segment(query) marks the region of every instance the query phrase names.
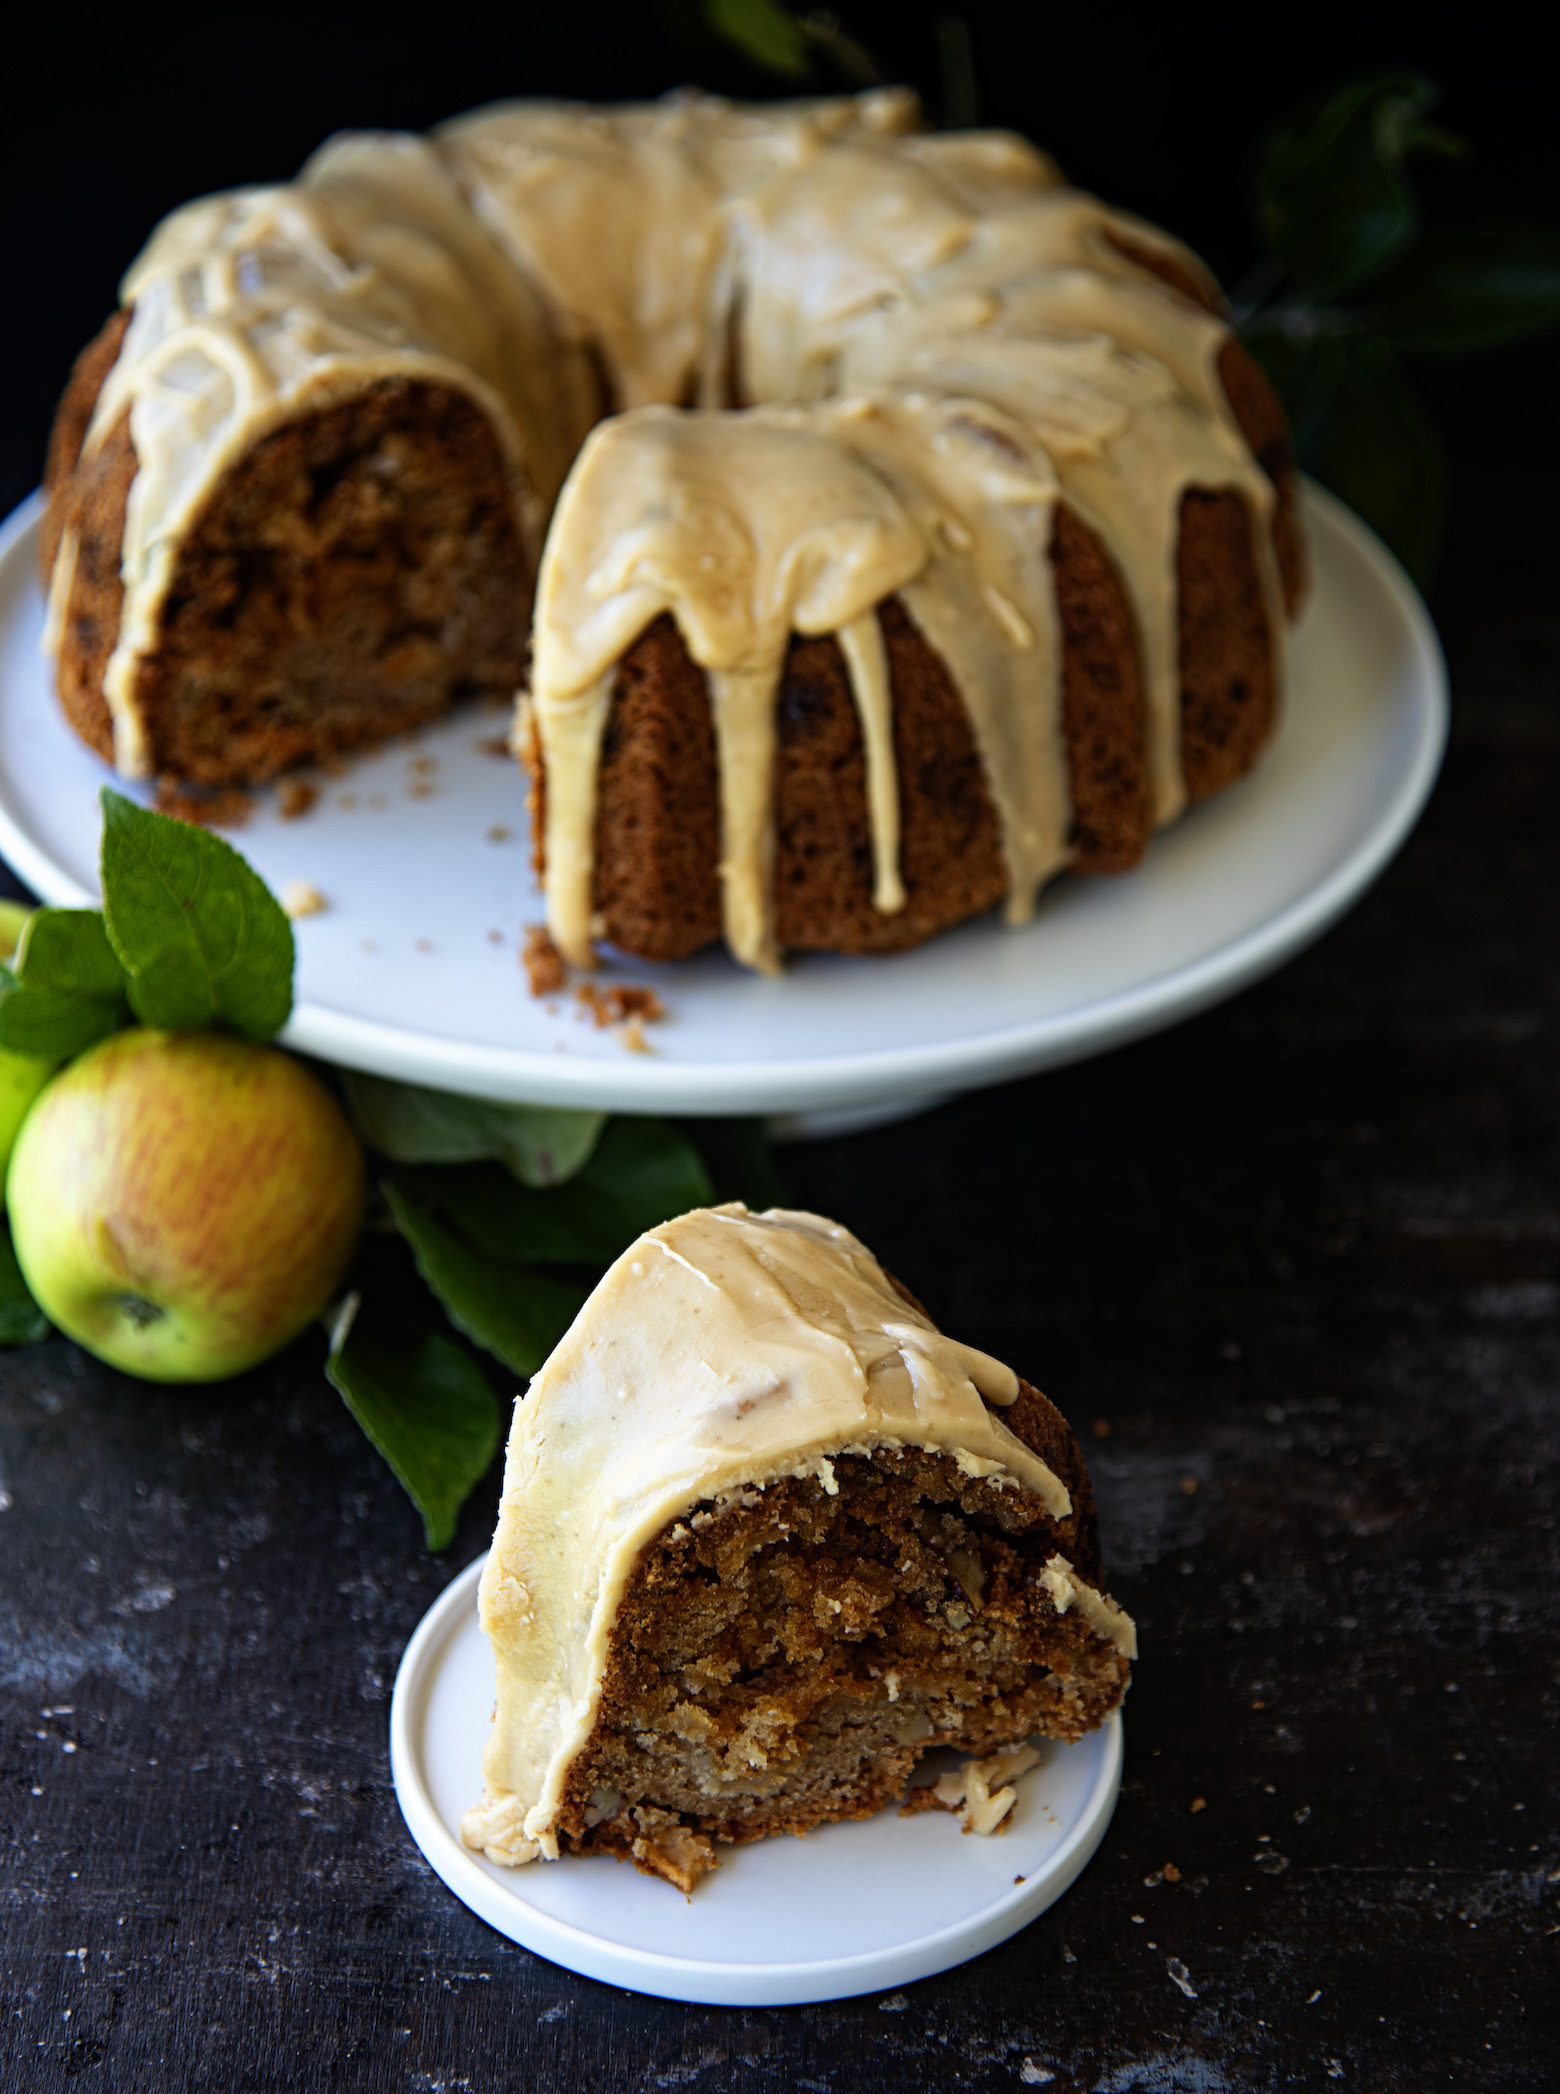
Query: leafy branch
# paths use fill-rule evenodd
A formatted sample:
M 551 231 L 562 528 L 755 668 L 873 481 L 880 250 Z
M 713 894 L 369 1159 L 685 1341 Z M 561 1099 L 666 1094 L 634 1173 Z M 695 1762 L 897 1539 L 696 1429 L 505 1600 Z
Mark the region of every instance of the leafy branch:
M 1431 577 L 1444 531 L 1447 493 L 1444 449 L 1405 363 L 1476 355 L 1535 339 L 1560 324 L 1560 228 L 1510 219 L 1427 230 L 1408 166 L 1423 157 L 1467 158 L 1465 142 L 1429 121 L 1442 94 L 1423 72 L 1398 70 L 1360 75 L 1271 125 L 1259 145 L 1252 187 L 1252 212 L 1265 252 L 1232 297 L 1236 323 L 1247 345 L 1269 372 L 1289 410 L 1300 463 L 1370 522 L 1422 584 Z

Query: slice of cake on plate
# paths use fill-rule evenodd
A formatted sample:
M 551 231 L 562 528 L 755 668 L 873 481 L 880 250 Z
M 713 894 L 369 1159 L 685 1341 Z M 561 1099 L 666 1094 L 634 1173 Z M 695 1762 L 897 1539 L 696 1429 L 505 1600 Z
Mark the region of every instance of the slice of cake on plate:
M 995 1761 L 942 1788 L 973 1830 L 1000 1824 L 1002 1785 L 1028 1761 L 1004 1751 L 1036 1735 L 1069 1741 L 1098 1726 L 1123 1697 L 1136 1644 L 1131 1620 L 1103 1593 L 1092 1498 L 1081 1451 L 1059 1411 L 1005 1365 L 944 1335 L 847 1230 L 811 1214 L 731 1205 L 689 1213 L 642 1236 L 609 1270 L 515 1412 L 495 1542 L 481 1581 L 481 1615 L 497 1661 L 497 1714 L 484 1758 L 485 1797 L 462 1821 L 465 1843 L 507 1866 L 568 1853 L 614 1853 L 688 1891 L 716 1861 L 715 1846 L 870 1815 L 903 1795 L 917 1761 L 943 1745 Z

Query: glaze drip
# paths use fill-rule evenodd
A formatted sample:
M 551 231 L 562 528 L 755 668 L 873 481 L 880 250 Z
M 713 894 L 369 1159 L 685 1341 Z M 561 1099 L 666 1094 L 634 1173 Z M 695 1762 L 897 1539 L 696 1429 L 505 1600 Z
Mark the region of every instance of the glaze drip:
M 1226 325 L 1133 258 L 1155 256 L 1218 302 L 1197 260 L 1152 227 L 1065 186 L 1051 162 L 1009 133 L 918 135 L 914 97 L 884 91 L 749 109 L 697 94 L 617 108 L 532 100 L 476 111 L 423 140 L 399 134 L 346 135 L 324 147 L 294 184 L 206 199 L 171 216 L 124 282 L 133 321 L 89 432 L 89 451 L 127 412 L 138 462 L 124 534 L 122 625 L 105 681 L 121 770 L 147 767 L 136 679 L 157 632 L 180 541 L 226 467 L 283 418 L 391 376 L 424 375 L 465 390 L 489 416 L 510 461 L 517 512 L 540 565 L 532 696 L 546 772 L 546 889 L 551 934 L 576 965 L 591 963 L 596 779 L 617 661 L 656 616 L 669 611 L 709 685 L 718 754 L 724 935 L 737 959 L 766 972 L 779 967 L 771 894 L 777 697 L 791 634 L 836 636 L 862 727 L 876 909 L 904 908 L 892 694 L 876 607 L 895 594 L 960 689 L 1001 830 L 1011 922 L 1031 915 L 1040 886 L 1068 864 L 1071 812 L 1062 724 L 1062 650 L 1048 550 L 1060 501 L 1101 541 L 1136 612 L 1152 815 L 1167 823 L 1184 807 L 1176 560 L 1181 499 L 1192 489 L 1233 490 L 1247 506 L 1276 664 L 1284 623 L 1270 528 L 1275 494 L 1236 426 L 1217 373 Z M 54 575 L 50 644 L 56 646 L 75 554 L 68 533 Z

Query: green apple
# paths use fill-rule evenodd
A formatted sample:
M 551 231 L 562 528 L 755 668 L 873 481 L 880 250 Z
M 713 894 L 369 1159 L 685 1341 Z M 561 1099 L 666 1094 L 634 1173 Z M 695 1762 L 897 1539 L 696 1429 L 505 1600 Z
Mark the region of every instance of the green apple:
M 8 1192 L 16 1254 L 33 1296 L 55 1324 L 99 1357 L 137 1376 L 158 1381 L 209 1381 L 243 1371 L 285 1344 L 325 1307 L 343 1278 L 361 1226 L 364 1191 L 363 1153 L 339 1106 L 313 1075 L 286 1053 L 213 1032 L 162 1033 L 135 1028 L 116 1034 L 76 1059 L 45 1091 L 22 1126 L 11 1161 Z
M 0 1047 L 0 1207 L 4 1206 L 3 1187 L 5 1171 L 19 1128 L 39 1091 L 57 1066 L 56 1060 L 12 1052 Z M 0 963 L 9 961 L 15 952 L 24 925 L 31 911 L 24 905 L 8 900 L 0 900 Z

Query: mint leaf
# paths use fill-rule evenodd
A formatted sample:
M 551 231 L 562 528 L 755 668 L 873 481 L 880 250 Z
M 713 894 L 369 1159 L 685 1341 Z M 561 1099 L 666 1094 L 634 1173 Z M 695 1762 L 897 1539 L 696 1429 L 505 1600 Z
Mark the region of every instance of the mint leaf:
M 501 1104 L 355 1072 L 342 1072 L 351 1111 L 364 1140 L 394 1162 L 406 1164 L 459 1163 L 496 1159 L 527 1187 L 551 1187 L 568 1179 L 588 1161 L 606 1121 L 606 1113 L 527 1105 Z
M 1462 143 L 1425 121 L 1442 97 L 1436 84 L 1421 72 L 1393 70 L 1355 78 L 1272 127 L 1261 144 L 1254 199 L 1259 227 L 1272 251 L 1317 300 L 1333 299 L 1358 290 L 1402 258 L 1417 239 L 1421 224 L 1420 206 L 1404 167 L 1409 155 L 1426 151 L 1461 152 Z
M 107 934 L 129 977 L 129 1000 L 138 1019 L 161 1030 L 198 1029 L 218 1024 L 256 1041 L 270 1040 L 291 1014 L 295 949 L 289 919 L 256 873 L 230 844 L 201 828 L 143 809 L 105 786 L 101 873 Z
M 0 1219 L 0 1346 L 11 1347 L 41 1342 L 51 1334 L 51 1325 L 30 1294 L 15 1255 L 8 1220 Z
M 406 1189 L 390 1180 L 385 1189 L 398 1226 L 413 1251 L 420 1273 L 458 1329 L 518 1375 L 528 1378 L 537 1371 L 585 1301 L 585 1291 L 531 1271 L 484 1257 L 445 1225 Z
M 481 1370 L 452 1340 L 431 1334 L 410 1345 L 370 1329 L 356 1295 L 350 1297 L 333 1331 L 326 1374 L 361 1427 L 389 1465 L 422 1517 L 427 1548 L 435 1553 L 449 1546 L 464 1501 L 492 1462 L 500 1440 L 499 1406 Z
M 665 1121 L 621 1115 L 610 1122 L 590 1162 L 568 1183 L 545 1192 L 526 1189 L 491 1164 L 398 1172 L 396 1183 L 437 1214 L 473 1251 L 506 1265 L 561 1264 L 604 1265 L 619 1255 L 638 1235 L 675 1215 L 711 1202 L 715 1193 L 699 1153 Z
M 1440 356 L 1474 354 L 1535 338 L 1560 324 L 1560 228 L 1508 220 L 1432 231 L 1381 287 L 1362 317 L 1407 353 Z
M 97 910 L 43 909 L 34 912 L 25 923 L 12 970 L 0 980 L 0 1048 L 59 1061 L 74 1057 L 121 1026 L 129 1017 L 126 976 L 107 937 L 102 916 Z

